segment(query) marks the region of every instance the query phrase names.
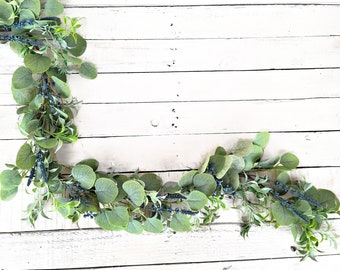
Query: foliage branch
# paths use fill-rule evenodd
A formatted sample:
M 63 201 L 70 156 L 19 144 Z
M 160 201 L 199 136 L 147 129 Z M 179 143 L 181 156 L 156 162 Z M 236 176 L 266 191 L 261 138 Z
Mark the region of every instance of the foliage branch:
M 268 159 L 263 159 L 264 150 L 269 140 L 269 132 L 259 132 L 253 140 L 239 140 L 233 149 L 227 150 L 219 146 L 214 153 L 206 158 L 200 168 L 186 172 L 178 182 L 163 182 L 160 177 L 152 173 L 141 174 L 137 172 L 131 175 L 112 173 L 105 173 L 98 171 L 99 162 L 93 159 L 86 159 L 73 166 L 66 166 L 58 162 L 55 154 L 64 144 L 77 141 L 78 135 L 77 127 L 73 122 L 78 102 L 72 98 L 66 75 L 75 71 L 84 77 L 94 79 L 97 75 L 96 67 L 92 63 L 84 62 L 79 58 L 86 50 L 86 41 L 77 31 L 80 26 L 78 18 L 56 17 L 63 13 L 64 7 L 58 0 L 47 0 L 43 7 L 40 0 L 0 0 L 0 43 L 7 43 L 23 59 L 24 65 L 16 69 L 12 78 L 12 92 L 14 100 L 21 106 L 16 110 L 20 117 L 19 130 L 28 138 L 18 151 L 15 164 L 6 164 L 8 168 L 0 173 L 0 198 L 5 201 L 12 199 L 24 179 L 34 196 L 34 200 L 27 208 L 27 218 L 33 225 L 39 215 L 47 217 L 44 210 L 47 203 L 51 202 L 62 216 L 76 222 L 82 217 L 91 217 L 103 229 L 116 231 L 123 230 L 136 234 L 146 232 L 159 233 L 168 228 L 174 231 L 190 231 L 194 228 L 214 222 L 220 209 L 227 209 L 226 200 L 233 201 L 233 207 L 241 210 L 243 214 L 241 233 L 243 237 L 247 236 L 252 226 L 259 226 L 269 222 L 276 226 L 289 226 L 302 259 L 309 257 L 314 259 L 320 242 L 327 240 L 335 244 L 335 236 L 330 230 L 328 214 L 339 213 L 340 202 L 332 191 L 325 189 L 319 189 L 303 180 L 292 180 L 288 172 L 294 170 L 299 164 L 298 158 L 292 152 Z

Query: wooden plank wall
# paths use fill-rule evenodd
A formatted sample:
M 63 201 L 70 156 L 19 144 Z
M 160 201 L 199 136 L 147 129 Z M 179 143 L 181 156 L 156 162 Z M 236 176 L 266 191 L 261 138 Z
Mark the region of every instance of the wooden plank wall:
M 102 169 L 123 172 L 132 172 L 138 168 L 142 171 L 156 171 L 166 180 L 177 180 L 186 169 L 198 167 L 206 153 L 210 153 L 217 146 L 231 147 L 238 138 L 252 138 L 255 132 L 266 130 L 271 132 L 271 141 L 265 155 L 277 155 L 290 150 L 300 157 L 301 163 L 297 175 L 303 175 L 317 186 L 332 189 L 340 197 L 340 1 L 304 0 L 286 1 L 270 0 L 63 0 L 67 7 L 65 11 L 68 16 L 84 17 L 82 32 L 89 44 L 85 58 L 95 63 L 100 71 L 96 81 L 87 81 L 74 74 L 69 77 L 74 95 L 83 101 L 77 120 L 80 131 L 80 141 L 67 147 L 58 155 L 62 162 L 72 164 L 84 158 L 94 157 L 102 161 Z M 84 219 L 80 223 L 81 230 L 51 211 L 51 220 L 40 219 L 34 229 L 21 219 L 24 215 L 22 211 L 31 198 L 23 191 L 10 203 L 0 202 L 0 269 L 161 269 L 317 269 L 339 263 L 340 251 L 324 245 L 320 248 L 325 251 L 317 263 L 310 261 L 300 263 L 295 253 L 290 250 L 293 241 L 287 229 L 254 228 L 245 242 L 239 235 L 240 214 L 232 210 L 224 213 L 216 225 L 190 233 L 129 235 L 123 232 L 107 232 L 97 229 L 93 221 Z M 24 141 L 17 128 L 16 108 L 10 93 L 10 75 L 22 61 L 6 46 L 1 46 L 0 51 L 0 165 L 14 162 L 16 151 Z M 331 219 L 335 230 L 340 234 L 340 219 L 336 217 Z

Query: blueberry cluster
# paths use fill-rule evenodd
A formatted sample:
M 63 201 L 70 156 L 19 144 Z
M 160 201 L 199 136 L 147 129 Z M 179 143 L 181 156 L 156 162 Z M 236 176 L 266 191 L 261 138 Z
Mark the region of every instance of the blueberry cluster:
M 98 214 L 91 211 L 86 211 L 85 213 L 84 211 L 83 217 L 86 218 L 88 217 L 92 219 L 96 217 L 97 215 Z
M 157 196 L 158 198 L 159 199 L 163 201 L 180 201 L 185 200 L 188 198 L 183 195 L 179 193 L 174 193 L 172 194 L 168 193 L 166 194 L 161 196 Z
M 87 197 L 86 194 L 87 196 L 90 192 L 91 191 L 82 188 L 80 184 L 81 183 L 76 182 L 75 183 L 71 183 L 66 185 L 66 187 L 68 191 L 68 196 L 70 201 L 74 201 L 75 200 L 79 201 L 85 198 L 84 203 L 85 205 L 90 204 L 90 202 Z
M 176 213 L 176 214 L 180 213 L 182 214 L 189 215 L 193 216 L 199 213 L 200 212 L 194 211 L 183 209 L 176 208 L 174 209 L 170 207 L 167 207 L 152 205 L 150 208 L 151 211 L 154 212 L 160 213 L 161 212 Z
M 40 149 L 36 155 L 36 160 L 34 166 L 31 168 L 27 183 L 27 186 L 29 186 L 36 175 L 36 169 L 39 168 L 40 170 L 43 181 L 46 182 L 48 181 L 47 172 L 46 168 L 44 164 L 44 155 L 42 151 Z
M 33 20 L 25 20 L 27 21 L 23 21 L 17 22 L 10 26 L 13 28 L 16 29 L 21 29 L 27 26 L 31 26 L 35 24 L 35 21 Z
M 41 95 L 49 102 L 49 104 L 52 108 L 52 109 L 56 108 L 60 109 L 62 108 L 60 100 L 60 95 L 54 95 L 52 91 L 51 90 L 51 85 L 48 80 L 47 76 L 44 73 L 42 76 L 42 82 L 40 86 L 38 87 L 41 89 L 39 93 Z
M 42 47 L 46 46 L 43 43 L 33 40 L 19 36 L 13 35 L 3 34 L 5 35 L 0 35 L 0 40 L 7 41 L 18 41 L 18 42 L 30 45 L 31 46 Z

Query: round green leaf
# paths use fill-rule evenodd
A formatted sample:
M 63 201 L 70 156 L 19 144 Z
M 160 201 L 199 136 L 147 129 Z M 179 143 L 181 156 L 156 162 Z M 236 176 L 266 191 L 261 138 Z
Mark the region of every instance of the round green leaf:
M 162 186 L 162 180 L 158 175 L 151 173 L 145 173 L 147 174 L 143 174 L 140 178 L 140 180 L 144 182 L 145 186 L 145 190 L 152 191 L 159 191 Z
M 172 217 L 169 225 L 172 230 L 179 232 L 186 232 L 191 230 L 191 227 L 190 218 L 184 214 L 178 213 L 179 214 L 174 214 Z
M 11 5 L 4 0 L 0 0 L 0 24 L 5 25 L 12 25 L 14 22 L 14 18 L 15 18 L 13 9 Z
M 98 73 L 97 74 L 97 70 L 95 66 L 95 65 L 89 62 L 83 62 L 80 66 L 79 72 L 81 76 L 90 79 L 94 79 L 96 78 Z
M 109 230 L 114 230 L 115 228 L 115 226 L 111 223 L 112 219 L 112 211 L 110 210 L 104 210 L 104 211 L 100 213 L 96 216 L 94 220 L 95 220 L 96 224 L 102 228 L 102 229 Z
M 340 204 L 339 200 L 333 192 L 329 190 L 325 189 L 318 189 L 317 191 L 317 195 L 318 199 L 317 200 L 323 207 L 325 209 L 330 212 L 333 211 L 339 211 Z
M 52 149 L 57 146 L 58 142 L 58 139 L 54 138 L 47 138 L 49 139 L 37 140 L 36 142 L 39 146 L 45 149 Z
M 80 165 L 76 165 L 72 170 L 72 174 L 75 180 L 80 183 L 81 187 L 85 188 L 83 189 L 88 189 L 92 188 L 94 184 L 96 179 L 96 175 L 91 167 L 83 164 L 78 164 Z
M 226 156 L 218 155 L 214 155 L 212 156 L 211 156 L 209 164 L 210 167 L 214 168 L 215 172 L 217 178 L 220 179 L 224 176 L 231 166 L 233 162 L 233 157 L 230 155 Z
M 16 188 L 10 189 L 9 190 L 3 189 L 1 187 L 0 192 L 0 199 L 4 201 L 8 201 L 15 197 L 15 195 L 16 195 L 18 191 L 18 187 L 14 187 Z
M 51 64 L 51 61 L 49 57 L 36 54 L 27 54 L 24 58 L 24 62 L 26 67 L 34 74 L 38 73 L 42 73 L 46 71 L 50 68 Z
M 280 162 L 282 165 L 283 166 L 288 169 L 295 169 L 299 164 L 299 160 L 294 154 L 290 153 L 286 153 L 281 156 Z
M 35 15 L 37 18 L 40 14 L 40 8 L 41 10 L 40 0 L 24 0 L 21 5 L 20 8 L 23 9 L 28 9 L 32 11 Z
M 202 192 L 207 196 L 211 196 L 214 192 L 216 189 L 217 184 L 213 176 L 209 174 L 205 173 L 201 173 L 203 174 L 196 174 L 194 177 L 193 182 L 196 189 Z
M 20 169 L 24 170 L 28 170 L 32 168 L 34 166 L 36 159 L 35 155 L 33 154 L 31 146 L 27 143 L 23 144 L 25 145 L 22 145 L 17 154 L 16 159 L 16 164 Z
M 144 230 L 142 225 L 139 221 L 135 220 L 130 220 L 125 230 L 130 233 L 135 234 L 141 234 L 143 231 Z
M 285 207 L 280 204 L 280 202 L 276 201 L 272 206 L 271 211 L 272 209 L 272 214 L 278 224 L 279 225 L 288 226 L 295 223 L 297 221 L 297 217 L 293 212 L 289 210 Z
M 97 195 L 99 202 L 106 204 L 113 203 L 116 198 L 118 194 L 118 190 L 117 186 L 112 179 L 106 178 L 100 178 L 96 180 L 95 185 L 95 191 Z
M 188 202 L 190 208 L 194 211 L 198 211 L 204 207 L 207 204 L 208 200 L 207 196 L 203 193 L 197 190 L 195 190 L 191 192 L 187 198 L 187 202 Z
M 122 206 L 117 206 L 112 210 L 109 221 L 112 225 L 120 227 L 126 227 L 129 221 L 129 214 L 127 208 Z
M 99 166 L 99 162 L 95 159 L 91 158 L 90 159 L 86 159 L 81 161 L 77 163 L 77 165 L 80 164 L 82 164 L 90 166 L 93 170 L 94 171 L 96 171 L 97 170 Z
M 237 143 L 233 150 L 233 153 L 234 155 L 243 157 L 249 155 L 252 149 L 253 144 L 252 140 L 244 139 L 239 139 Z
M 168 193 L 173 194 L 177 192 L 181 189 L 181 187 L 177 182 L 169 181 L 165 183 L 162 187 L 160 191 L 160 193 L 165 194 L 163 193 Z
M 14 74 L 13 72 L 12 80 L 12 84 L 14 88 L 19 89 L 23 89 L 28 87 L 32 85 L 34 81 L 32 75 L 31 71 L 25 67 L 22 66 L 15 70 Z
M 70 35 L 68 36 L 64 39 L 67 44 L 68 50 L 71 54 L 77 57 L 81 56 L 85 51 L 87 46 L 87 42 L 86 41 L 83 37 L 78 34 L 76 34 L 76 40 Z
M 188 172 L 183 175 L 179 181 L 179 185 L 182 187 L 184 187 L 189 186 L 193 184 L 193 179 L 196 174 L 198 174 L 198 171 L 196 170 L 192 170 Z
M 63 4 L 62 4 L 57 0 L 47 0 L 44 8 L 45 14 L 45 16 L 51 17 L 60 15 L 61 14 L 64 12 L 64 8 Z
M 67 83 L 66 83 L 58 78 L 54 76 L 51 76 L 52 79 L 55 84 L 55 86 L 54 86 L 56 90 L 60 95 L 62 98 L 66 98 L 70 97 L 71 93 L 71 91 Z
M 142 205 L 145 200 L 146 195 L 145 194 L 144 190 L 141 184 L 134 180 L 129 180 L 122 185 L 123 189 L 127 194 L 129 198 L 134 204 L 138 206 Z
M 5 170 L 1 172 L 0 177 L 0 185 L 2 190 L 12 190 L 19 186 L 21 184 L 22 178 L 18 171 L 14 170 Z
M 33 20 L 35 19 L 35 15 L 34 14 L 31 10 L 27 9 L 22 9 L 20 12 L 20 17 L 19 21 L 22 22 L 29 20 Z M 29 26 L 32 27 L 34 26 Z
M 158 233 L 162 232 L 164 228 L 163 227 L 162 221 L 156 218 L 156 216 L 155 216 L 151 218 L 147 218 L 144 223 L 144 230 L 148 232 L 154 233 Z
M 27 105 L 33 100 L 36 95 L 36 90 L 34 87 L 30 87 L 22 89 L 16 89 L 12 84 L 12 87 L 11 87 L 13 99 L 20 105 Z
M 267 146 L 268 142 L 269 142 L 270 136 L 269 132 L 259 132 L 261 133 L 257 133 L 255 139 L 254 137 L 253 143 L 259 146 L 263 149 Z
M 256 162 L 260 160 L 263 154 L 263 150 L 260 146 L 253 144 L 250 153 L 246 156 L 244 157 L 245 165 L 244 170 L 247 171 L 251 170 L 254 166 Z

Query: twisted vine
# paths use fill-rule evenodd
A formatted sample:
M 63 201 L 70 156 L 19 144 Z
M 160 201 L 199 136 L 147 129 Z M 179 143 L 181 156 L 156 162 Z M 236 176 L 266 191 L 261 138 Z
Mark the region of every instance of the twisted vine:
M 296 169 L 300 161 L 292 152 L 268 159 L 263 159 L 263 152 L 269 140 L 269 132 L 259 132 L 253 140 L 240 139 L 234 148 L 227 150 L 219 146 L 213 155 L 207 157 L 199 169 L 187 171 L 178 182 L 163 182 L 160 177 L 152 173 L 141 174 L 137 172 L 131 175 L 98 172 L 98 160 L 86 159 L 73 166 L 65 166 L 56 159 L 55 154 L 66 143 L 76 142 L 78 138 L 77 128 L 73 121 L 77 108 L 78 101 L 71 97 L 71 92 L 67 82 L 67 73 L 78 72 L 83 77 L 94 79 L 97 75 L 97 70 L 92 63 L 82 61 L 80 57 L 86 50 L 86 41 L 77 31 L 80 26 L 79 19 L 66 17 L 56 17 L 63 13 L 64 6 L 57 0 L 47 0 L 43 6 L 39 0 L 0 0 L 0 42 L 8 45 L 23 59 L 24 65 L 16 69 L 12 78 L 12 96 L 19 106 L 17 113 L 20 117 L 19 129 L 27 139 L 18 151 L 15 164 L 5 164 L 9 168 L 0 173 L 0 198 L 4 201 L 10 200 L 16 195 L 23 179 L 34 196 L 34 200 L 27 208 L 27 218 L 33 225 L 39 215 L 47 217 L 44 211 L 46 204 L 50 202 L 63 217 L 76 222 L 82 217 L 93 218 L 100 227 L 106 230 L 125 230 L 131 233 L 139 234 L 144 231 L 158 233 L 168 228 L 175 231 L 190 231 L 198 226 L 214 223 L 220 209 L 227 209 L 227 201 L 233 201 L 233 207 L 241 210 L 243 215 L 241 234 L 245 238 L 252 226 L 259 226 L 269 222 L 276 226 L 289 226 L 297 246 L 294 248 L 302 255 L 302 259 L 309 257 L 314 259 L 320 242 L 327 240 L 336 245 L 335 234 L 330 231 L 328 216 L 331 212 L 340 214 L 340 201 L 331 190 L 319 189 L 303 180 L 292 180 L 288 172 Z

